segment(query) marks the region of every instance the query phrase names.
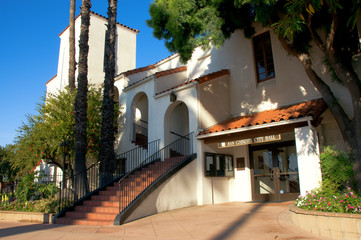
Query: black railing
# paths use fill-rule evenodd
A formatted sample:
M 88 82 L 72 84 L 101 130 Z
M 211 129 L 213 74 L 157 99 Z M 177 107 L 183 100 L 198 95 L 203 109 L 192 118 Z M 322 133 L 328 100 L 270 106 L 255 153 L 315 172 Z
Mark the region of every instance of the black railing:
M 180 134 L 176 133 L 172 131 L 170 131 L 170 133 L 177 136 L 182 138 L 186 138 L 187 137 Z M 189 140 L 188 138 L 187 140 Z
M 148 135 L 148 128 L 144 126 L 138 125 L 140 124 L 133 123 L 133 137 L 132 141 L 136 141 L 137 139 L 137 134 L 147 137 Z
M 177 140 L 153 154 L 136 166 L 119 180 L 119 213 L 123 213 L 135 199 L 147 188 L 161 176 L 177 165 L 185 158 L 193 153 L 193 133 L 191 133 Z M 135 173 L 139 170 L 139 174 Z
M 134 167 L 141 163 L 144 160 L 155 153 L 155 152 L 159 151 L 159 144 L 160 140 L 158 139 L 148 144 L 146 149 L 139 147 L 128 151 L 117 156 L 118 159 L 133 159 L 130 161 L 126 161 L 125 167 L 126 171 L 127 172 L 128 172 L 134 169 Z
M 132 166 L 135 166 L 155 152 L 159 150 L 159 139 L 148 144 L 148 150 L 141 147 L 136 148 L 119 155 L 117 155 L 115 160 L 110 162 L 100 162 L 93 164 L 83 172 L 79 173 L 60 182 L 59 201 L 59 212 L 60 212 L 67 208 L 74 206 L 77 202 L 82 200 L 94 192 L 113 182 L 118 178 L 125 174 L 129 171 L 133 169 Z

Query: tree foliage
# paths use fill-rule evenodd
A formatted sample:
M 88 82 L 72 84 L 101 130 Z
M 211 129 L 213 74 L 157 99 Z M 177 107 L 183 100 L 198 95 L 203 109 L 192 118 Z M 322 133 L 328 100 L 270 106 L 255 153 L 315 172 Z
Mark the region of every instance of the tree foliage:
M 73 111 L 76 92 L 72 92 L 65 90 L 55 94 L 48 93 L 47 97 L 43 97 L 41 102 L 37 106 L 37 113 L 32 115 L 27 115 L 27 121 L 22 124 L 18 130 L 18 134 L 16 138 L 15 145 L 11 147 L 13 154 L 11 158 L 12 167 L 20 169 L 23 174 L 33 170 L 34 166 L 42 160 L 50 160 L 61 163 L 62 155 L 60 145 L 65 139 L 69 145 L 69 156 L 74 163 L 74 118 Z M 102 89 L 97 89 L 93 87 L 89 89 L 88 97 L 87 142 L 87 162 L 95 162 L 99 153 L 99 148 L 101 121 Z
M 151 19 L 147 21 L 148 25 L 153 28 L 155 37 L 159 39 L 164 39 L 166 47 L 172 52 L 179 52 L 183 61 L 189 60 L 195 47 L 202 46 L 206 48 L 211 45 L 216 46 L 222 45 L 225 39 L 229 37 L 231 33 L 238 29 L 245 29 L 245 35 L 249 37 L 255 32 L 251 25 L 253 19 L 248 16 L 252 16 L 252 8 L 248 5 L 244 5 L 237 8 L 234 5 L 234 0 L 213 0 L 209 1 L 199 0 L 156 0 L 150 7 L 150 11 Z
M 16 177 L 16 172 L 17 174 L 18 170 L 16 167 L 15 169 L 11 167 L 11 164 L 10 159 L 11 159 L 13 154 L 12 149 L 13 146 L 12 145 L 8 145 L 5 147 L 0 146 L 0 182 L 5 182 L 10 183 L 14 182 Z

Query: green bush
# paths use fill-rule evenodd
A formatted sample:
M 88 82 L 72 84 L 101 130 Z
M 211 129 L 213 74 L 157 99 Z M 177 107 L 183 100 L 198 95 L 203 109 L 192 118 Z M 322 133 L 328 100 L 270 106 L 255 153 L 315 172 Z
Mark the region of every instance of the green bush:
M 33 212 L 54 213 L 58 212 L 58 207 L 59 199 L 56 197 L 52 197 L 50 198 L 37 200 L 35 201 L 31 201 L 21 202 L 17 200 L 14 201 L 6 204 L 0 204 L 0 210 L 7 211 L 16 211 Z
M 352 164 L 348 155 L 341 151 L 337 151 L 332 147 L 324 147 L 324 151 L 320 156 L 320 161 L 322 176 L 322 190 L 324 191 L 333 192 L 342 191 L 346 189 L 346 187 L 350 187 L 353 176 Z
M 8 201 L 8 196 L 2 196 L 0 207 L 0 210 L 15 211 L 38 212 L 46 212 L 44 213 L 57 212 L 58 210 L 58 205 L 59 201 L 56 195 L 59 190 L 55 184 L 36 183 L 35 181 L 37 173 L 31 172 L 22 178 L 18 184 L 15 193 L 16 200 L 11 202 Z
M 32 172 L 23 177 L 19 182 L 15 190 L 15 196 L 18 202 L 26 202 L 32 199 L 33 200 L 35 200 L 39 198 L 36 194 L 37 192 L 37 188 L 36 183 L 34 183 L 35 178 L 35 174 L 36 173 Z
M 351 190 L 350 186 L 353 175 L 352 164 L 349 157 L 343 151 L 337 151 L 332 147 L 324 147 L 324 151 L 320 157 L 320 163 L 322 175 L 322 183 L 320 188 L 312 191 L 304 196 L 299 196 L 295 202 L 295 205 L 303 209 L 309 210 L 329 212 L 360 214 L 361 212 L 361 198 Z

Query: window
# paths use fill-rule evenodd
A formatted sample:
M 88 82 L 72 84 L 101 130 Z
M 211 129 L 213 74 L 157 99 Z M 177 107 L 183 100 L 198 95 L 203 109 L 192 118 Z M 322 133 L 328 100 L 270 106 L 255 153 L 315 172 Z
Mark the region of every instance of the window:
M 205 176 L 214 177 L 232 177 L 234 176 L 233 163 L 233 156 L 229 155 L 210 153 L 205 153 Z
M 275 77 L 274 63 L 273 60 L 271 43 L 269 31 L 265 33 L 260 35 L 253 38 L 253 43 L 255 58 L 257 77 L 258 82 L 261 82 Z

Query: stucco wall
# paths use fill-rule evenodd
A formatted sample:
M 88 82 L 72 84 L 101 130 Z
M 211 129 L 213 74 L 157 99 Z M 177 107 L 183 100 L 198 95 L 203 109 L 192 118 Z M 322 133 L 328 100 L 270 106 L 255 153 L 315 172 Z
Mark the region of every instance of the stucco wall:
M 104 82 L 104 76 L 103 67 L 104 63 L 105 37 L 107 19 L 91 13 L 89 32 L 88 72 L 88 83 L 98 85 Z M 123 26 L 117 25 L 117 33 L 116 52 L 117 50 L 116 59 L 116 75 L 127 70 L 135 68 L 136 60 L 136 37 L 137 33 Z M 60 34 L 60 43 L 57 76 L 57 81 L 51 80 L 55 82 L 47 85 L 48 91 L 54 91 L 54 88 L 61 90 L 68 85 L 69 50 L 69 29 L 67 29 Z M 79 56 L 79 43 L 80 35 L 81 19 L 79 16 L 75 22 L 75 54 L 76 62 L 78 62 Z M 77 69 L 76 71 L 76 79 L 77 77 Z
M 208 81 L 198 86 L 199 102 L 199 128 L 204 129 L 226 120 L 230 117 L 230 97 L 229 76 L 228 75 L 209 81 Z
M 300 185 L 300 191 L 301 195 L 305 195 L 307 191 L 311 191 L 311 190 L 320 186 L 322 179 L 319 161 L 319 148 L 317 132 L 315 128 L 308 126 L 304 126 L 306 127 L 295 128 L 295 137 L 297 153 L 298 165 Z

